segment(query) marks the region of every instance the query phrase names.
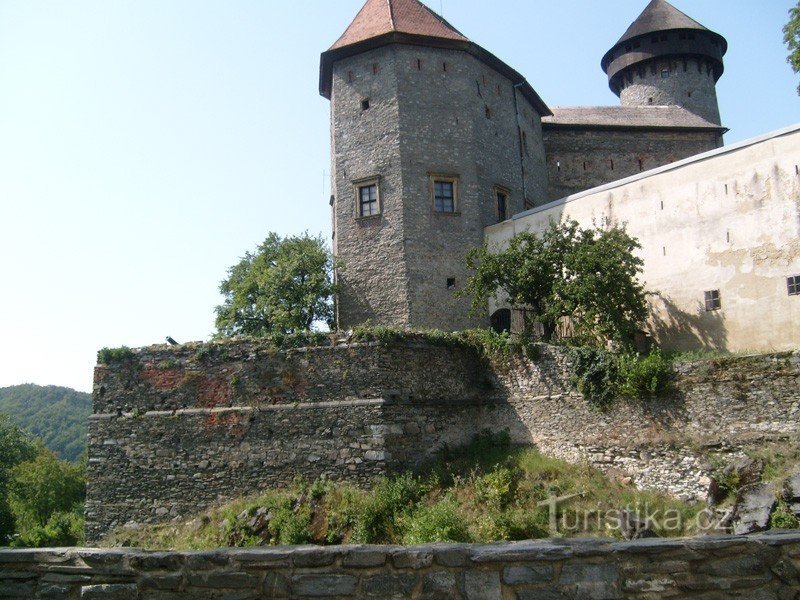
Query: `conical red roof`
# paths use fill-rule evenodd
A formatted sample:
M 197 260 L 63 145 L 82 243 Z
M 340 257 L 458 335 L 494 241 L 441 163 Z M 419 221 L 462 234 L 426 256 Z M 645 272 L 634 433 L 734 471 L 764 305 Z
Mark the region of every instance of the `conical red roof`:
M 445 20 L 417 0 L 368 0 L 343 34 L 333 45 L 330 50 L 336 49 L 355 44 L 386 34 L 397 33 L 467 42 L 470 41 Z

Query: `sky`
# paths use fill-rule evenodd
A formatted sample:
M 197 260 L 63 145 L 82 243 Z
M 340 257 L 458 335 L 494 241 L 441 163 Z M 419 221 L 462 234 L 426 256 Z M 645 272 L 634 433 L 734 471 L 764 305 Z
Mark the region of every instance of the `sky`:
M 214 330 L 214 307 L 223 301 L 217 288 L 229 268 L 273 231 L 289 236 L 305 231 L 330 237 L 328 101 L 318 94 L 319 55 L 339 37 L 360 8 L 363 0 L 114 0 L 0 0 L 0 387 L 22 383 L 66 386 L 89 392 L 98 348 L 159 344 L 169 335 L 181 342 L 208 339 Z M 599 61 L 646 5 L 646 0 L 566 0 L 560 3 L 525 0 L 429 0 L 457 29 L 522 73 L 549 106 L 617 105 Z M 795 0 L 674 0 L 673 4 L 729 41 L 725 72 L 717 87 L 727 144 L 799 122 L 798 78 L 786 62 L 781 29 Z

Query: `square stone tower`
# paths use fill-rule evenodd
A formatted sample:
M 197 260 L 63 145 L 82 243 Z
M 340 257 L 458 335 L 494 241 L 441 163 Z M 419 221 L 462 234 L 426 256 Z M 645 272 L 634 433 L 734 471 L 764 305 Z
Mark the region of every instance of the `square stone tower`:
M 469 316 L 470 299 L 455 297 L 468 275 L 465 261 L 468 250 L 483 243 L 483 228 L 546 200 L 547 183 L 540 117 L 552 113 L 520 73 L 474 43 L 417 0 L 368 0 L 344 34 L 321 58 L 320 93 L 331 101 L 333 251 L 341 263 L 336 275 L 341 290 L 337 303 L 338 327 L 347 328 L 369 320 L 374 324 L 454 330 L 489 324 L 487 318 Z

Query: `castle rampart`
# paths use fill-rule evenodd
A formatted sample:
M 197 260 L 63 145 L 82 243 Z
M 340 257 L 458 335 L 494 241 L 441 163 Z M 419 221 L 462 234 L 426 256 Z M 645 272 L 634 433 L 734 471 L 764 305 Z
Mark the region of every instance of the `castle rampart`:
M 88 540 L 95 541 L 116 526 L 181 519 L 219 501 L 289 484 L 297 475 L 367 485 L 380 476 L 413 467 L 432 458 L 441 447 L 465 444 L 482 431 L 509 431 L 514 443 L 533 444 L 549 454 L 628 474 L 636 486 L 667 491 L 688 498 L 706 496 L 712 467 L 699 448 L 710 447 L 716 453 L 736 453 L 751 444 L 798 435 L 800 355 L 790 353 L 695 364 L 682 368 L 673 397 L 620 403 L 601 413 L 569 388 L 569 367 L 559 351 L 542 345 L 534 362 L 519 356 L 493 362 L 481 357 L 476 348 L 465 345 L 442 345 L 421 340 L 331 348 L 277 351 L 266 343 L 236 340 L 222 343 L 146 348 L 97 368 L 89 436 L 89 483 L 86 507 Z

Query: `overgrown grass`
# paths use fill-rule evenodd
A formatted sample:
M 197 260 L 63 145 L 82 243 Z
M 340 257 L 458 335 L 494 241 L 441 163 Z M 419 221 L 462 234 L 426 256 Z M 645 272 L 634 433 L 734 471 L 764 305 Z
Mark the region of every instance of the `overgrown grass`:
M 619 531 L 610 527 L 606 515 L 627 507 L 643 515 L 671 511 L 677 524 L 665 528 L 662 520 L 656 522 L 656 532 L 662 535 L 685 535 L 693 533 L 694 518 L 704 505 L 690 506 L 664 495 L 640 491 L 613 481 L 588 465 L 573 465 L 543 455 L 532 449 L 512 446 L 507 435 L 485 435 L 464 448 L 444 451 L 441 459 L 417 473 L 408 473 L 380 480 L 369 492 L 348 486 L 318 480 L 310 484 L 297 480 L 289 489 L 270 492 L 215 508 L 186 522 L 119 530 L 107 540 L 107 544 L 180 549 L 308 543 L 329 544 L 349 543 L 412 544 L 442 541 L 463 542 L 484 542 L 562 536 L 620 536 Z M 549 504 L 552 497 L 567 498 L 558 502 L 555 517 L 558 527 L 552 531 Z

